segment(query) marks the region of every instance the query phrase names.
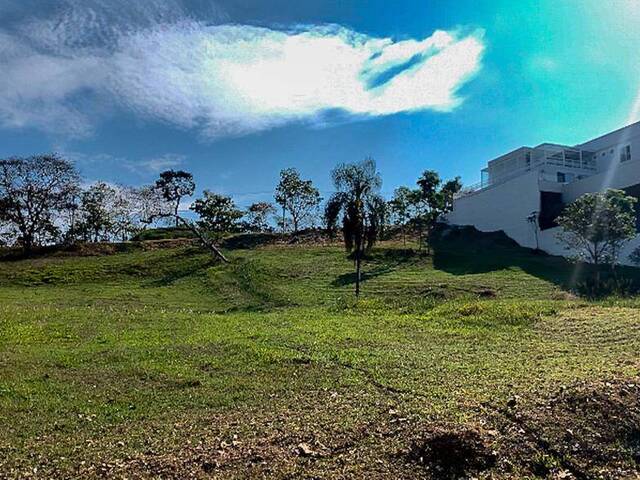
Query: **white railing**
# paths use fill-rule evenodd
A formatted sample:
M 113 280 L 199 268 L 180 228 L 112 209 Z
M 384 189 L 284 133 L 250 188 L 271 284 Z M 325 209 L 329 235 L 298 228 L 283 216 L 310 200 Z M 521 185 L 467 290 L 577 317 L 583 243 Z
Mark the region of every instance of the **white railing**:
M 465 187 L 453 197 L 456 199 L 475 194 L 476 193 L 487 190 L 530 172 L 538 170 L 538 180 L 547 181 L 547 182 L 568 184 L 585 177 L 577 178 L 581 174 L 577 174 L 571 179 L 564 182 L 558 182 L 557 174 L 551 174 L 540 167 L 544 165 L 557 166 L 554 162 L 545 162 L 545 163 L 531 167 L 522 168 L 509 173 L 489 182 L 479 182 Z M 583 175 L 589 175 L 591 174 L 583 173 Z

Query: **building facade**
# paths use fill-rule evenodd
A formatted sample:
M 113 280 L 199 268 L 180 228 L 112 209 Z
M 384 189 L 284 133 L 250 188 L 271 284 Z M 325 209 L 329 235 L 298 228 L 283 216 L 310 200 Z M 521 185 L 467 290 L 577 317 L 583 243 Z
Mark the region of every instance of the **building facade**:
M 579 145 L 570 146 L 547 143 L 534 147 L 522 147 L 488 162 L 487 167 L 482 170 L 480 183 L 464 189 L 455 197 L 453 210 L 446 218 L 451 225 L 472 226 L 483 232 L 502 230 L 522 246 L 541 249 L 551 254 L 566 256 L 572 254 L 556 239 L 559 232 L 555 219 L 564 206 L 586 193 L 602 191 L 611 188 L 620 189 L 640 199 L 640 121 Z M 621 262 L 628 263 L 628 255 L 640 244 L 640 234 L 629 243 L 622 253 Z

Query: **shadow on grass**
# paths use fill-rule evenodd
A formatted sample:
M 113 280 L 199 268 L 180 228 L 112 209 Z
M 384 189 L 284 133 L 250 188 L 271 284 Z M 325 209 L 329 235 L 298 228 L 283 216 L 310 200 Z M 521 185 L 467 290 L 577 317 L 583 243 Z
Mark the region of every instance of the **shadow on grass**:
M 361 281 L 364 282 L 388 274 L 409 263 L 413 263 L 418 261 L 424 256 L 424 252 L 420 252 L 410 249 L 387 249 L 377 250 L 367 255 L 363 260 L 363 267 L 361 275 Z M 356 281 L 356 276 L 355 271 L 340 275 L 330 284 L 335 287 L 343 287 L 349 285 L 354 285 Z
M 521 247 L 502 231 L 486 233 L 480 232 L 472 227 L 439 231 L 432 242 L 434 268 L 455 275 L 466 275 L 481 274 L 517 268 L 531 275 L 556 285 L 565 290 L 571 290 L 586 279 L 594 276 L 595 270 L 593 265 L 582 263 L 576 264 L 562 257 L 549 255 L 542 251 Z M 618 267 L 618 274 L 636 281 L 640 281 L 640 270 L 628 267 Z

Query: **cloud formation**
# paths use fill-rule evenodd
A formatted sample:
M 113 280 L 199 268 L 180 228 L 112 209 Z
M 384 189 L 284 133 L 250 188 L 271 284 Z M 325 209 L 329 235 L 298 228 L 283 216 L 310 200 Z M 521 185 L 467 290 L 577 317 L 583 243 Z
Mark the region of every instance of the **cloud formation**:
M 426 109 L 448 111 L 460 104 L 459 89 L 480 67 L 483 45 L 481 32 L 464 35 L 439 30 L 424 40 L 394 40 L 368 36 L 340 26 L 299 26 L 288 31 L 247 25 L 211 24 L 173 9 L 160 15 L 137 15 L 145 21 L 105 21 L 104 1 L 97 0 L 82 4 L 68 0 L 65 7 L 52 18 L 30 20 L 0 31 L 0 125 L 7 127 L 34 127 L 51 132 L 81 136 L 91 133 L 102 112 L 117 108 L 132 112 L 142 117 L 197 131 L 206 138 L 245 134 L 275 127 L 294 121 L 323 123 L 327 113 L 336 111 L 353 117 L 372 117 Z

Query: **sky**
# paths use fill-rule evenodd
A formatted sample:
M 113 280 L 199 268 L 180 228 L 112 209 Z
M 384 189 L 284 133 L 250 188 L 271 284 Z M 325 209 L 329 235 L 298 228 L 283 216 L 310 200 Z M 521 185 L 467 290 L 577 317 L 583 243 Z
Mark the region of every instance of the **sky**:
M 460 176 L 465 184 L 474 184 L 487 161 L 522 145 L 534 146 L 544 142 L 577 144 L 640 119 L 640 0 L 321 0 L 144 0 L 0 0 L 0 158 L 55 151 L 75 162 L 87 183 L 99 180 L 128 185 L 150 184 L 162 170 L 173 168 L 193 172 L 199 192 L 205 189 L 233 196 L 240 205 L 271 199 L 280 169 L 295 166 L 305 178 L 311 178 L 326 197 L 332 192 L 329 171 L 337 164 L 374 157 L 383 178 L 383 193 L 389 196 L 398 185 L 412 185 L 424 169 L 436 169 L 444 179 Z

